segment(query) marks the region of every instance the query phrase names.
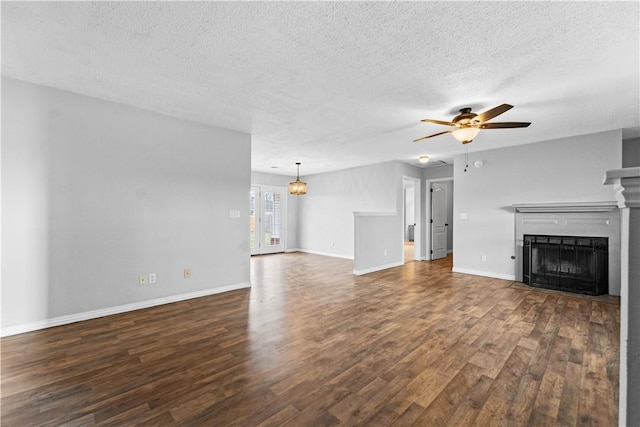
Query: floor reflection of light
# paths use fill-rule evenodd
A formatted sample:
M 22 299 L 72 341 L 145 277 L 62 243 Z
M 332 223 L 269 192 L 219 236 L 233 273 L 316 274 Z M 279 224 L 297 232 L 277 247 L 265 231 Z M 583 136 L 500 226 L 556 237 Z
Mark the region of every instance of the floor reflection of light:
M 279 364 L 283 356 L 280 349 L 287 340 L 288 321 L 283 313 L 287 312 L 285 308 L 287 294 L 286 289 L 287 285 L 286 274 L 282 267 L 281 257 L 285 254 L 255 256 L 251 258 L 251 286 L 248 315 L 248 347 L 252 355 L 252 359 L 256 364 L 255 368 L 264 370 Z

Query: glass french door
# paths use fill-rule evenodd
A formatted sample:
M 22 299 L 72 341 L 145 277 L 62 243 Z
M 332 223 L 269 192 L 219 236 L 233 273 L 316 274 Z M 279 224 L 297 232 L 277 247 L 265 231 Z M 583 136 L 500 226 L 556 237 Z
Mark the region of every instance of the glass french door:
M 279 252 L 284 252 L 284 241 L 285 203 L 286 196 L 285 189 L 280 187 L 252 186 L 250 194 L 250 242 L 251 254 L 265 254 Z

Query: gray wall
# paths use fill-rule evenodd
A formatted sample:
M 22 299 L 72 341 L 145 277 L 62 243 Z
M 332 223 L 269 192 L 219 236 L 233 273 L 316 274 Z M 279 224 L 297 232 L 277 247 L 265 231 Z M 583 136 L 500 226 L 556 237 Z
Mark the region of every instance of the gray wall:
M 288 194 L 288 184 L 295 180 L 295 176 L 291 177 L 281 175 L 264 173 L 253 171 L 251 173 L 251 186 L 256 185 L 286 187 L 287 194 L 286 207 L 286 224 L 285 247 L 285 251 L 295 250 L 299 248 L 298 237 L 298 202 L 299 198 L 307 196 L 296 196 Z
M 636 236 L 629 239 L 629 246 L 628 253 L 629 257 L 628 284 L 628 304 L 627 308 L 628 318 L 628 325 L 621 325 L 621 329 L 626 327 L 628 332 L 623 336 L 628 336 L 627 353 L 627 372 L 628 376 L 627 383 L 627 426 L 640 425 L 640 405 L 636 404 L 640 401 L 640 312 L 637 308 L 640 304 L 640 265 L 637 261 L 640 257 L 640 240 L 636 237 L 640 235 L 640 206 L 629 209 L 629 228 L 630 236 Z
M 223 287 L 249 286 L 248 196 L 250 184 L 250 135 L 215 128 L 109 102 L 3 78 L 2 87 L 2 327 L 8 327 L 117 306 Z M 138 285 L 139 274 L 157 273 L 157 284 Z M 192 268 L 192 278 L 183 279 L 183 268 Z M 240 210 L 240 219 L 230 218 L 230 210 Z
M 398 214 L 398 241 L 403 242 L 402 230 L 403 176 L 420 177 L 420 169 L 400 162 L 393 161 L 380 164 L 360 167 L 314 175 L 305 176 L 304 180 L 308 183 L 308 194 L 299 199 L 299 237 L 300 250 L 352 259 L 354 255 L 354 212 L 382 212 Z
M 400 237 L 402 232 L 402 222 L 399 214 L 358 214 L 354 216 L 355 239 L 354 258 L 354 274 L 360 275 L 403 264 L 403 243 Z
M 454 213 L 453 204 L 455 187 L 452 179 L 451 181 L 447 181 L 449 187 L 447 190 L 447 219 L 449 226 L 447 231 L 448 235 L 447 251 L 450 253 L 453 252 L 453 244 L 454 224 L 453 211 Z
M 456 157 L 454 169 L 455 190 L 454 195 L 454 271 L 466 272 L 510 279 L 515 275 L 514 261 L 510 258 L 514 253 L 514 211 L 512 205 L 518 203 L 546 203 L 612 201 L 614 196 L 601 184 L 605 170 L 620 168 L 622 144 L 621 130 L 578 136 L 496 150 L 469 153 L 469 165 L 479 158 L 485 162 L 482 168 L 471 167 L 465 173 L 463 155 Z M 467 213 L 467 219 L 460 219 L 463 213 Z M 481 261 L 481 255 L 486 255 L 486 262 Z
M 423 169 L 422 178 L 427 180 L 431 180 L 441 178 L 453 178 L 453 165 L 444 165 L 440 166 L 427 167 Z
M 299 225 L 299 242 L 301 250 L 353 259 L 354 253 L 354 219 L 353 212 L 397 212 L 397 183 L 391 178 L 395 175 L 396 165 L 392 162 L 382 164 L 349 169 L 307 176 L 304 178 L 308 184 L 308 194 L 299 203 L 300 220 Z
M 640 138 L 629 139 L 623 140 L 622 151 L 622 166 L 623 168 L 640 166 Z
M 415 185 L 411 182 L 405 182 L 403 191 L 404 197 L 404 229 L 405 241 L 413 240 L 414 238 L 413 233 L 409 233 L 410 230 L 416 222 L 415 211 L 415 206 L 416 202 L 415 197 Z

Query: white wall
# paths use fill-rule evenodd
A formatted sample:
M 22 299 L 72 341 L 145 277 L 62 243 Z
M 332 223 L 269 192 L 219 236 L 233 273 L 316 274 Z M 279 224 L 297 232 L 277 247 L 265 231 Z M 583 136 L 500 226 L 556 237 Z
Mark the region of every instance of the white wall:
M 2 327 L 14 327 L 87 312 L 197 292 L 249 286 L 248 196 L 250 184 L 250 135 L 224 130 L 70 93 L 2 78 Z M 138 284 L 139 274 L 157 273 L 157 284 L 142 286 Z M 240 210 L 241 219 L 230 218 L 229 210 Z M 182 278 L 184 268 L 192 268 L 192 278 Z
M 301 177 L 301 180 L 308 182 L 308 194 L 299 200 L 299 242 L 301 250 L 352 259 L 354 255 L 354 212 L 398 212 L 398 186 L 402 190 L 402 177 L 398 177 L 396 162 L 388 162 L 381 164 L 355 168 Z M 400 233 L 398 239 L 403 239 Z M 402 225 L 399 229 L 401 234 Z
M 360 275 L 393 267 L 403 265 L 403 243 L 401 238 L 402 224 L 398 219 L 398 213 L 386 214 L 354 213 L 355 239 L 353 274 Z
M 640 138 L 629 139 L 623 140 L 622 153 L 622 168 L 635 167 L 640 166 Z
M 287 192 L 286 209 L 286 224 L 285 247 L 285 251 L 292 251 L 299 248 L 298 235 L 298 202 L 299 198 L 307 196 L 296 196 L 288 194 L 288 184 L 295 180 L 295 176 L 291 177 L 281 175 L 264 173 L 253 171 L 251 173 L 251 185 L 256 185 L 285 187 Z
M 453 165 L 443 165 L 441 166 L 437 166 L 427 167 L 423 169 L 422 178 L 429 180 L 432 180 L 440 178 L 453 178 Z
M 415 183 L 409 180 L 405 179 L 403 192 L 404 196 L 404 229 L 405 241 L 408 241 L 410 236 L 409 233 L 410 226 L 412 226 L 416 223 L 415 212 L 415 205 L 416 201 L 415 192 Z
M 453 250 L 453 237 L 454 231 L 453 210 L 454 184 L 453 180 L 443 182 L 447 185 L 446 205 L 447 217 L 447 222 L 449 225 L 447 229 L 447 252 L 452 254 Z
M 402 243 L 403 176 L 421 178 L 421 169 L 401 162 L 393 161 L 384 163 L 301 177 L 308 185 L 308 194 L 299 199 L 299 243 L 302 250 L 309 252 L 353 259 L 354 253 L 354 212 L 374 212 L 397 213 L 398 229 L 398 242 Z
M 515 217 L 512 203 L 548 203 L 604 201 L 613 201 L 612 195 L 602 184 L 602 177 L 605 170 L 621 168 L 622 131 L 610 131 L 596 134 L 586 135 L 469 154 L 469 165 L 479 158 L 485 162 L 482 168 L 471 167 L 465 173 L 463 155 L 456 157 L 454 164 L 454 246 L 455 250 L 454 271 L 465 272 L 511 279 L 515 276 L 515 262 L 510 258 L 514 255 L 514 225 Z M 481 255 L 486 255 L 486 262 L 481 261 Z M 468 219 L 459 218 L 465 212 Z

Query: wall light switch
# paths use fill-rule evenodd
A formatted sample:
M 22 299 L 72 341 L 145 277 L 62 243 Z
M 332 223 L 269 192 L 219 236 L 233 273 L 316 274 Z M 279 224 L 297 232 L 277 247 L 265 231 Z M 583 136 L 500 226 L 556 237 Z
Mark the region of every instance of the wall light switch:
M 467 219 L 467 213 L 460 213 L 460 219 Z
M 148 284 L 147 275 L 144 274 L 139 276 L 139 283 L 140 285 L 144 285 Z
M 231 210 L 229 211 L 230 215 L 230 218 L 240 218 L 240 211 L 238 210 Z
M 184 278 L 187 279 L 191 277 L 191 269 L 189 268 L 185 268 L 183 272 Z

